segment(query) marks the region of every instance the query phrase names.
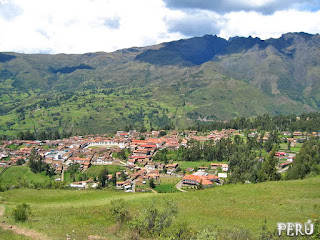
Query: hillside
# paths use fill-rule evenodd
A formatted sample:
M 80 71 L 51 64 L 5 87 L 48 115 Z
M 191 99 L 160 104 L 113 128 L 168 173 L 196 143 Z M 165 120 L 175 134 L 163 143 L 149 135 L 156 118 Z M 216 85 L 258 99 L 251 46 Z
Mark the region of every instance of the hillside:
M 151 128 L 162 128 L 172 124 L 175 128 L 188 127 L 197 119 L 207 119 L 220 120 L 229 119 L 239 116 L 251 116 L 265 113 L 276 114 L 298 114 L 303 112 L 320 111 L 320 36 L 303 33 L 287 33 L 276 39 L 262 40 L 258 38 L 235 37 L 228 40 L 209 35 L 176 41 L 148 47 L 124 49 L 111 53 L 98 52 L 94 53 L 67 55 L 0 53 L 0 134 L 12 135 L 22 130 L 38 131 L 52 129 L 56 129 L 61 132 L 67 130 L 73 134 L 108 132 L 127 126 Z
M 63 239 L 67 234 L 73 239 L 88 239 L 89 235 L 104 237 L 108 239 L 128 239 L 127 229 L 119 230 L 119 226 L 115 225 L 115 220 L 111 217 L 108 209 L 111 200 L 123 198 L 128 204 L 131 214 L 136 215 L 139 211 L 153 202 L 160 202 L 164 199 L 171 200 L 178 205 L 179 212 L 175 221 L 189 227 L 194 231 L 200 231 L 206 228 L 217 230 L 229 229 L 228 234 L 236 229 L 242 229 L 242 233 L 249 231 L 252 237 L 260 235 L 262 226 L 266 220 L 268 229 L 273 232 L 276 228 L 276 222 L 304 222 L 308 219 L 319 219 L 319 190 L 320 178 L 316 177 L 302 180 L 270 182 L 255 184 L 242 184 L 228 185 L 205 190 L 182 193 L 160 194 L 144 193 L 138 194 L 99 190 L 85 190 L 81 191 L 69 190 L 57 190 L 15 189 L 0 193 L 2 206 L 6 209 L 5 214 L 1 219 L 24 228 L 30 229 L 50 237 L 50 239 Z M 24 202 L 30 204 L 32 211 L 32 215 L 26 223 L 15 223 L 11 217 L 6 218 L 15 206 Z

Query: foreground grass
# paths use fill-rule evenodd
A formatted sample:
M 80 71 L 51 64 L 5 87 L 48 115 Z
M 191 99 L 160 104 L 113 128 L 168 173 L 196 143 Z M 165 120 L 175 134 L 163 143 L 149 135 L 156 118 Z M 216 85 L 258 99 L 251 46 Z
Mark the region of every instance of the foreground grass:
M 0 226 L 0 239 L 3 240 L 31 240 L 31 238 L 20 235 L 15 235 L 12 231 L 8 230 L 3 230 Z
M 145 193 L 127 193 L 105 190 L 43 190 L 17 189 L 0 193 L 1 203 L 7 208 L 4 218 L 9 215 L 15 205 L 24 202 L 30 204 L 33 214 L 28 222 L 21 224 L 22 226 L 36 230 L 49 236 L 53 239 L 64 239 L 67 233 L 74 239 L 87 239 L 89 235 L 105 236 L 111 239 L 119 239 L 119 237 L 110 233 L 110 228 L 115 222 L 108 212 L 108 206 L 111 200 L 122 198 L 126 200 L 133 215 L 137 214 L 146 206 L 155 200 L 171 199 L 178 205 L 180 210 L 177 221 L 183 221 L 193 228 L 199 230 L 206 228 L 222 229 L 229 228 L 242 228 L 249 229 L 254 235 L 258 234 L 266 218 L 269 230 L 275 230 L 277 222 L 304 222 L 308 219 L 320 218 L 320 177 L 302 180 L 271 182 L 256 184 L 247 184 L 227 185 L 206 190 L 172 194 L 168 193 L 161 194 Z M 8 221 L 14 223 L 10 217 Z

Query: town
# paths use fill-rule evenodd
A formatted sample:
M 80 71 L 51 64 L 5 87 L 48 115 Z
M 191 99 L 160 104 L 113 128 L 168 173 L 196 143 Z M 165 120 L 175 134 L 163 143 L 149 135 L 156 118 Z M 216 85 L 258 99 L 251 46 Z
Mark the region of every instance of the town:
M 268 141 L 269 133 L 259 134 L 254 128 L 248 132 L 232 129 L 219 130 L 206 133 L 188 130 L 179 132 L 162 130 L 143 133 L 133 130 L 127 132 L 118 131 L 111 137 L 100 135 L 75 136 L 65 139 L 38 141 L 24 140 L 2 141 L 0 147 L 0 174 L 2 175 L 11 167 L 18 167 L 27 165 L 32 152 L 40 156 L 43 161 L 48 164 L 54 173 L 53 177 L 55 182 L 65 182 L 69 188 L 81 189 L 98 187 L 98 172 L 105 168 L 109 170 L 106 181 L 113 184 L 116 189 L 128 192 L 135 192 L 156 191 L 161 192 L 184 191 L 191 189 L 205 188 L 222 185 L 231 173 L 228 163 L 219 159 L 212 162 L 176 161 L 165 156 L 165 160 L 159 157 L 164 150 L 168 153 L 174 153 L 182 147 L 188 147 L 188 141 L 209 142 L 214 144 L 222 139 L 234 139 L 236 135 L 242 138 L 251 138 L 262 143 Z M 319 137 L 319 133 L 285 132 L 280 132 L 281 140 L 280 148 L 275 154 L 278 160 L 277 169 L 279 173 L 286 171 L 291 163 L 293 162 L 300 145 L 311 136 Z M 260 156 L 260 160 L 264 161 L 264 156 Z M 80 174 L 76 180 L 75 173 Z

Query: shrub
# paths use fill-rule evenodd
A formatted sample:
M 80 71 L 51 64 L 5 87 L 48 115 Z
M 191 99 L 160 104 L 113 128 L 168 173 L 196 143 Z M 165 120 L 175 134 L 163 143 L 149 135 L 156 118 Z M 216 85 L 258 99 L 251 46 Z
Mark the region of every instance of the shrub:
M 28 204 L 24 203 L 23 203 L 19 205 L 13 210 L 13 214 L 12 212 L 15 221 L 17 222 L 19 221 L 23 222 L 27 221 L 29 216 L 31 212 L 30 211 L 30 206 Z
M 118 222 L 123 223 L 129 219 L 129 211 L 127 207 L 127 203 L 122 199 L 118 199 L 120 200 L 112 200 L 110 204 L 109 210 L 111 214 L 115 219 Z
M 161 204 L 164 206 L 159 206 L 159 204 L 155 204 L 155 200 L 152 205 L 148 207 L 145 207 L 144 211 L 138 216 L 133 219 L 130 223 L 132 228 L 137 231 L 141 236 L 141 234 L 158 236 L 162 234 L 165 230 L 169 228 L 178 212 L 177 206 L 173 202 L 166 200 Z

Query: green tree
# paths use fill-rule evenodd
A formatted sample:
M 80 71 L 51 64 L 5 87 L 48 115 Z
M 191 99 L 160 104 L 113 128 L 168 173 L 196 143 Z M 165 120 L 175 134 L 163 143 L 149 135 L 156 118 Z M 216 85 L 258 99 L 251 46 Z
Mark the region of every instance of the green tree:
M 108 170 L 104 167 L 100 172 L 98 177 L 100 181 L 101 186 L 103 189 L 106 185 L 106 182 L 108 178 Z
M 312 138 L 304 143 L 300 151 L 296 156 L 293 163 L 292 164 L 289 169 L 288 169 L 286 178 L 289 179 L 301 179 L 305 178 L 307 174 L 312 173 L 319 174 L 320 172 L 320 166 L 319 168 L 320 160 L 320 140 L 318 139 Z
M 197 190 L 200 190 L 204 188 L 202 183 L 202 179 L 199 184 L 197 186 Z
M 159 137 L 161 137 L 167 135 L 167 132 L 165 131 L 160 131 L 159 133 Z
M 112 182 L 113 186 L 116 186 L 117 179 L 116 174 L 116 172 L 114 172 L 112 176 Z
M 155 187 L 154 179 L 152 177 L 149 181 L 149 184 L 150 188 L 154 189 Z
M 280 174 L 277 173 L 276 164 L 277 166 L 278 160 L 275 156 L 276 148 L 277 147 L 274 147 L 267 157 L 265 161 L 262 166 L 262 170 L 266 177 L 266 180 L 272 181 L 281 179 L 280 178 Z

